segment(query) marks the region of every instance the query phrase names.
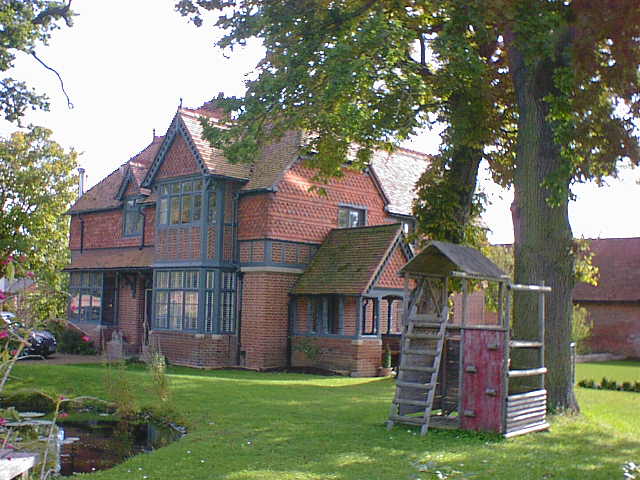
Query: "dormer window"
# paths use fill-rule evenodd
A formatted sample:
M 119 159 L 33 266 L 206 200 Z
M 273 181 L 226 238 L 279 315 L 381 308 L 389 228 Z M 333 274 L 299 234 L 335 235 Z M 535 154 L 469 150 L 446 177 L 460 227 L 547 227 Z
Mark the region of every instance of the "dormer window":
M 141 235 L 142 231 L 144 218 L 141 213 L 135 199 L 126 199 L 124 205 L 124 236 L 128 237 Z
M 340 228 L 350 228 L 362 226 L 366 225 L 366 210 L 363 208 L 354 207 L 350 206 L 339 206 L 338 224 Z
M 161 185 L 159 190 L 160 196 L 158 203 L 158 216 L 160 225 L 173 225 L 186 224 L 200 222 L 202 209 L 202 179 L 176 182 Z

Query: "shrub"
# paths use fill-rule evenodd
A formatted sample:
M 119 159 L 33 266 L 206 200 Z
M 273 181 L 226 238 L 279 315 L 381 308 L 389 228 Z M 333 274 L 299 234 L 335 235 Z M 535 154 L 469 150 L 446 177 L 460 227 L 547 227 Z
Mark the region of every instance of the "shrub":
M 576 354 L 585 354 L 590 353 L 590 348 L 588 341 L 591 336 L 593 326 L 593 322 L 588 319 L 588 312 L 585 308 L 578 305 L 573 305 L 573 316 L 572 325 L 571 340 L 576 343 Z
M 599 385 L 594 380 L 590 379 L 586 380 L 587 379 L 580 380 L 577 385 L 584 388 L 613 390 L 617 391 L 636 392 L 640 393 L 640 382 L 636 382 L 633 384 L 630 382 L 624 382 L 620 384 L 616 381 L 611 381 L 604 377 Z
M 58 347 L 58 351 L 62 353 L 89 355 L 93 355 L 98 354 L 93 342 L 89 337 L 76 329 L 68 328 L 63 331 L 59 338 Z

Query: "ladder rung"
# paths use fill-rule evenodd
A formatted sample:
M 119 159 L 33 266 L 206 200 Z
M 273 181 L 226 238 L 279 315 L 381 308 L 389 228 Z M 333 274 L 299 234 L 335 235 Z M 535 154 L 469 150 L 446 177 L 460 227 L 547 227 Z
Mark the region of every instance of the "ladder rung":
M 413 316 L 409 318 L 409 321 L 435 322 L 440 322 L 440 317 L 437 316 L 439 315 L 433 314 L 414 314 Z
M 510 370 L 508 373 L 508 377 L 511 378 L 531 376 L 546 374 L 547 370 L 546 366 L 541 368 L 532 369 L 516 370 Z
M 415 366 L 403 366 L 399 369 L 402 370 L 414 371 L 432 373 L 436 371 L 435 367 Z
M 543 346 L 543 343 L 538 341 L 529 341 L 513 340 L 511 341 L 510 342 L 510 346 L 514 348 L 539 348 Z
M 424 418 L 423 416 L 417 417 L 413 417 L 397 415 L 391 415 L 390 418 L 393 421 L 403 423 L 409 423 L 413 424 L 422 425 L 426 423 Z
M 403 405 L 422 406 L 427 406 L 428 402 L 425 400 L 420 401 L 420 400 L 397 399 L 396 399 L 394 401 L 395 404 Z
M 399 387 L 403 387 L 419 389 L 428 390 L 434 387 L 434 384 L 430 383 L 428 384 L 412 382 L 408 382 L 396 381 L 396 386 Z
M 406 337 L 410 339 L 425 339 L 436 340 L 441 338 L 443 337 L 441 335 L 433 334 L 411 333 L 411 334 L 407 334 Z
M 426 349 L 408 349 L 400 352 L 402 353 L 416 355 L 429 355 L 434 356 L 439 354 L 438 350 Z
M 425 328 L 439 328 L 443 324 L 436 322 L 415 322 L 413 323 L 414 327 Z

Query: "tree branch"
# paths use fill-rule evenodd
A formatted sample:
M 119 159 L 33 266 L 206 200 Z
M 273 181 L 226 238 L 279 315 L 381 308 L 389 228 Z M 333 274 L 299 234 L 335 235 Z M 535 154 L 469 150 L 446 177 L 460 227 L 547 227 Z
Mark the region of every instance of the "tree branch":
M 62 6 L 54 6 L 47 8 L 38 14 L 31 22 L 35 25 L 43 25 L 48 19 L 53 18 L 62 17 L 69 28 L 72 26 L 72 20 L 70 14 L 70 9 L 72 0 L 69 0 L 69 4 Z
M 49 66 L 37 56 L 35 52 L 32 51 L 31 54 L 39 63 L 47 69 L 53 72 L 58 78 L 60 83 L 61 89 L 67 100 L 68 108 L 73 109 L 74 107 L 65 89 L 63 80 L 60 75 L 56 70 Z

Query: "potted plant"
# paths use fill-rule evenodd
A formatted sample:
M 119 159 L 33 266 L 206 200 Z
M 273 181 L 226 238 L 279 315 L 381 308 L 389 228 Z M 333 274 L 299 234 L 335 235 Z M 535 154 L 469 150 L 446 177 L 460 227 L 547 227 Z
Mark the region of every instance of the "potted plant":
M 379 369 L 379 376 L 384 377 L 389 376 L 393 373 L 392 364 L 392 354 L 390 348 L 387 346 L 385 349 L 382 360 L 382 365 Z

